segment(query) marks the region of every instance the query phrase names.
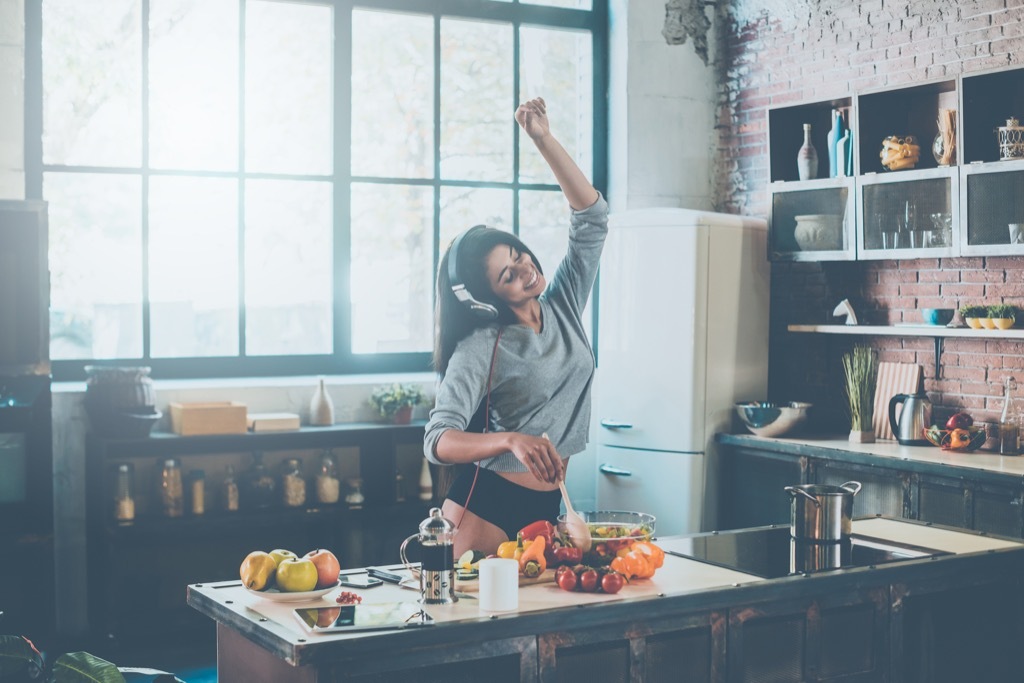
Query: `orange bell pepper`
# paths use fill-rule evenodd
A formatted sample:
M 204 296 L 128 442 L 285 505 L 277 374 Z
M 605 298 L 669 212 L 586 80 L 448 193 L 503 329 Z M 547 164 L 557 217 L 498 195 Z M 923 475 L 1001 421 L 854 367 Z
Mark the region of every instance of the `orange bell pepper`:
M 629 547 L 620 549 L 610 566 L 614 570 L 625 575 L 628 579 L 637 578 L 649 578 L 654 575 L 655 571 L 663 565 L 665 552 L 659 547 L 652 543 L 644 541 L 633 542 Z
M 529 562 L 535 562 L 540 570 L 528 572 L 530 575 L 535 576 L 542 574 L 547 568 L 547 564 L 544 553 L 546 542 L 544 536 L 537 536 L 528 546 L 519 558 L 519 563 L 520 571 L 524 573 Z

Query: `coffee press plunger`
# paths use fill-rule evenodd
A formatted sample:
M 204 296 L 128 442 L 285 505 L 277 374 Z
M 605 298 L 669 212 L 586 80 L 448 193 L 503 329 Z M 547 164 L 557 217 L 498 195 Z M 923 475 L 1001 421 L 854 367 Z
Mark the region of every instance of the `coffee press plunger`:
M 449 604 L 457 602 L 455 594 L 454 538 L 458 530 L 452 522 L 442 516 L 441 510 L 435 507 L 430 509 L 428 518 L 419 524 L 419 533 L 406 538 L 400 548 L 400 556 L 404 565 L 409 565 L 406 555 L 407 545 L 412 541 L 417 541 L 421 547 L 420 590 L 422 604 Z

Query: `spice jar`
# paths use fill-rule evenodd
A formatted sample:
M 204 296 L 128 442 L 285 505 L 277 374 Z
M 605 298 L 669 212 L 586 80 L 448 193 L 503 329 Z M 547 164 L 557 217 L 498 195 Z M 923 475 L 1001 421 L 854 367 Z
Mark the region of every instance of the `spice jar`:
M 235 471 L 233 465 L 226 465 L 224 478 L 221 485 L 221 506 L 224 511 L 237 511 L 239 508 L 239 488 L 235 476 Z
M 180 465 L 177 459 L 169 458 L 164 461 L 161 473 L 160 488 L 160 494 L 163 512 L 167 517 L 179 517 L 183 515 L 184 506 L 183 485 Z
M 289 458 L 283 463 L 282 472 L 282 502 L 287 507 L 300 507 L 304 505 L 306 500 L 306 482 L 303 476 L 301 461 L 297 458 Z
M 362 482 L 361 478 L 353 478 L 348 480 L 349 492 L 345 497 L 345 501 L 351 508 L 360 508 L 364 502 L 365 498 L 361 490 Z
M 135 516 L 134 485 L 133 465 L 129 463 L 122 463 L 117 466 L 116 471 L 114 493 L 114 516 L 117 521 L 122 522 L 133 521 Z
M 338 502 L 340 491 L 340 485 L 333 456 L 329 452 L 325 452 L 321 457 L 321 462 L 320 471 L 316 477 L 316 495 L 318 503 L 329 504 L 333 504 Z
M 205 471 L 198 469 L 194 469 L 189 471 L 189 484 L 191 507 L 191 514 L 196 516 L 205 514 Z
M 240 489 L 241 501 L 247 509 L 273 507 L 277 501 L 277 486 L 274 477 L 270 475 L 262 461 L 262 453 L 254 452 L 252 456 L 253 462 L 251 468 L 243 474 L 242 485 Z

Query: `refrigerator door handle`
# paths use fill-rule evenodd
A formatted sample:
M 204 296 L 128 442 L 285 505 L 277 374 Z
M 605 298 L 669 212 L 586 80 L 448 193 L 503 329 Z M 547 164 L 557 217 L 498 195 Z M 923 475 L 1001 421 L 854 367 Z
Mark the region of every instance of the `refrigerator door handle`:
M 608 429 L 629 429 L 633 428 L 633 424 L 629 423 L 606 419 L 602 419 L 600 422 L 601 426 Z
M 601 464 L 598 470 L 603 474 L 615 476 L 628 477 L 633 476 L 631 471 L 607 464 Z

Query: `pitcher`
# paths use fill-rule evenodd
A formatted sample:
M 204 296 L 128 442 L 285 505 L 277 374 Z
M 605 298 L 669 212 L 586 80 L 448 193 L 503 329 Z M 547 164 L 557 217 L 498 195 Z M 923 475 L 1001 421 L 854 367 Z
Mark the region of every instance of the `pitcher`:
M 406 548 L 411 541 L 417 541 L 421 547 L 421 566 L 419 574 L 421 598 L 421 604 L 449 604 L 457 602 L 455 592 L 454 537 L 458 530 L 453 523 L 443 517 L 440 508 L 430 508 L 428 518 L 419 524 L 419 533 L 411 536 L 404 540 L 400 548 L 400 558 L 404 565 L 409 566 L 406 554 Z

